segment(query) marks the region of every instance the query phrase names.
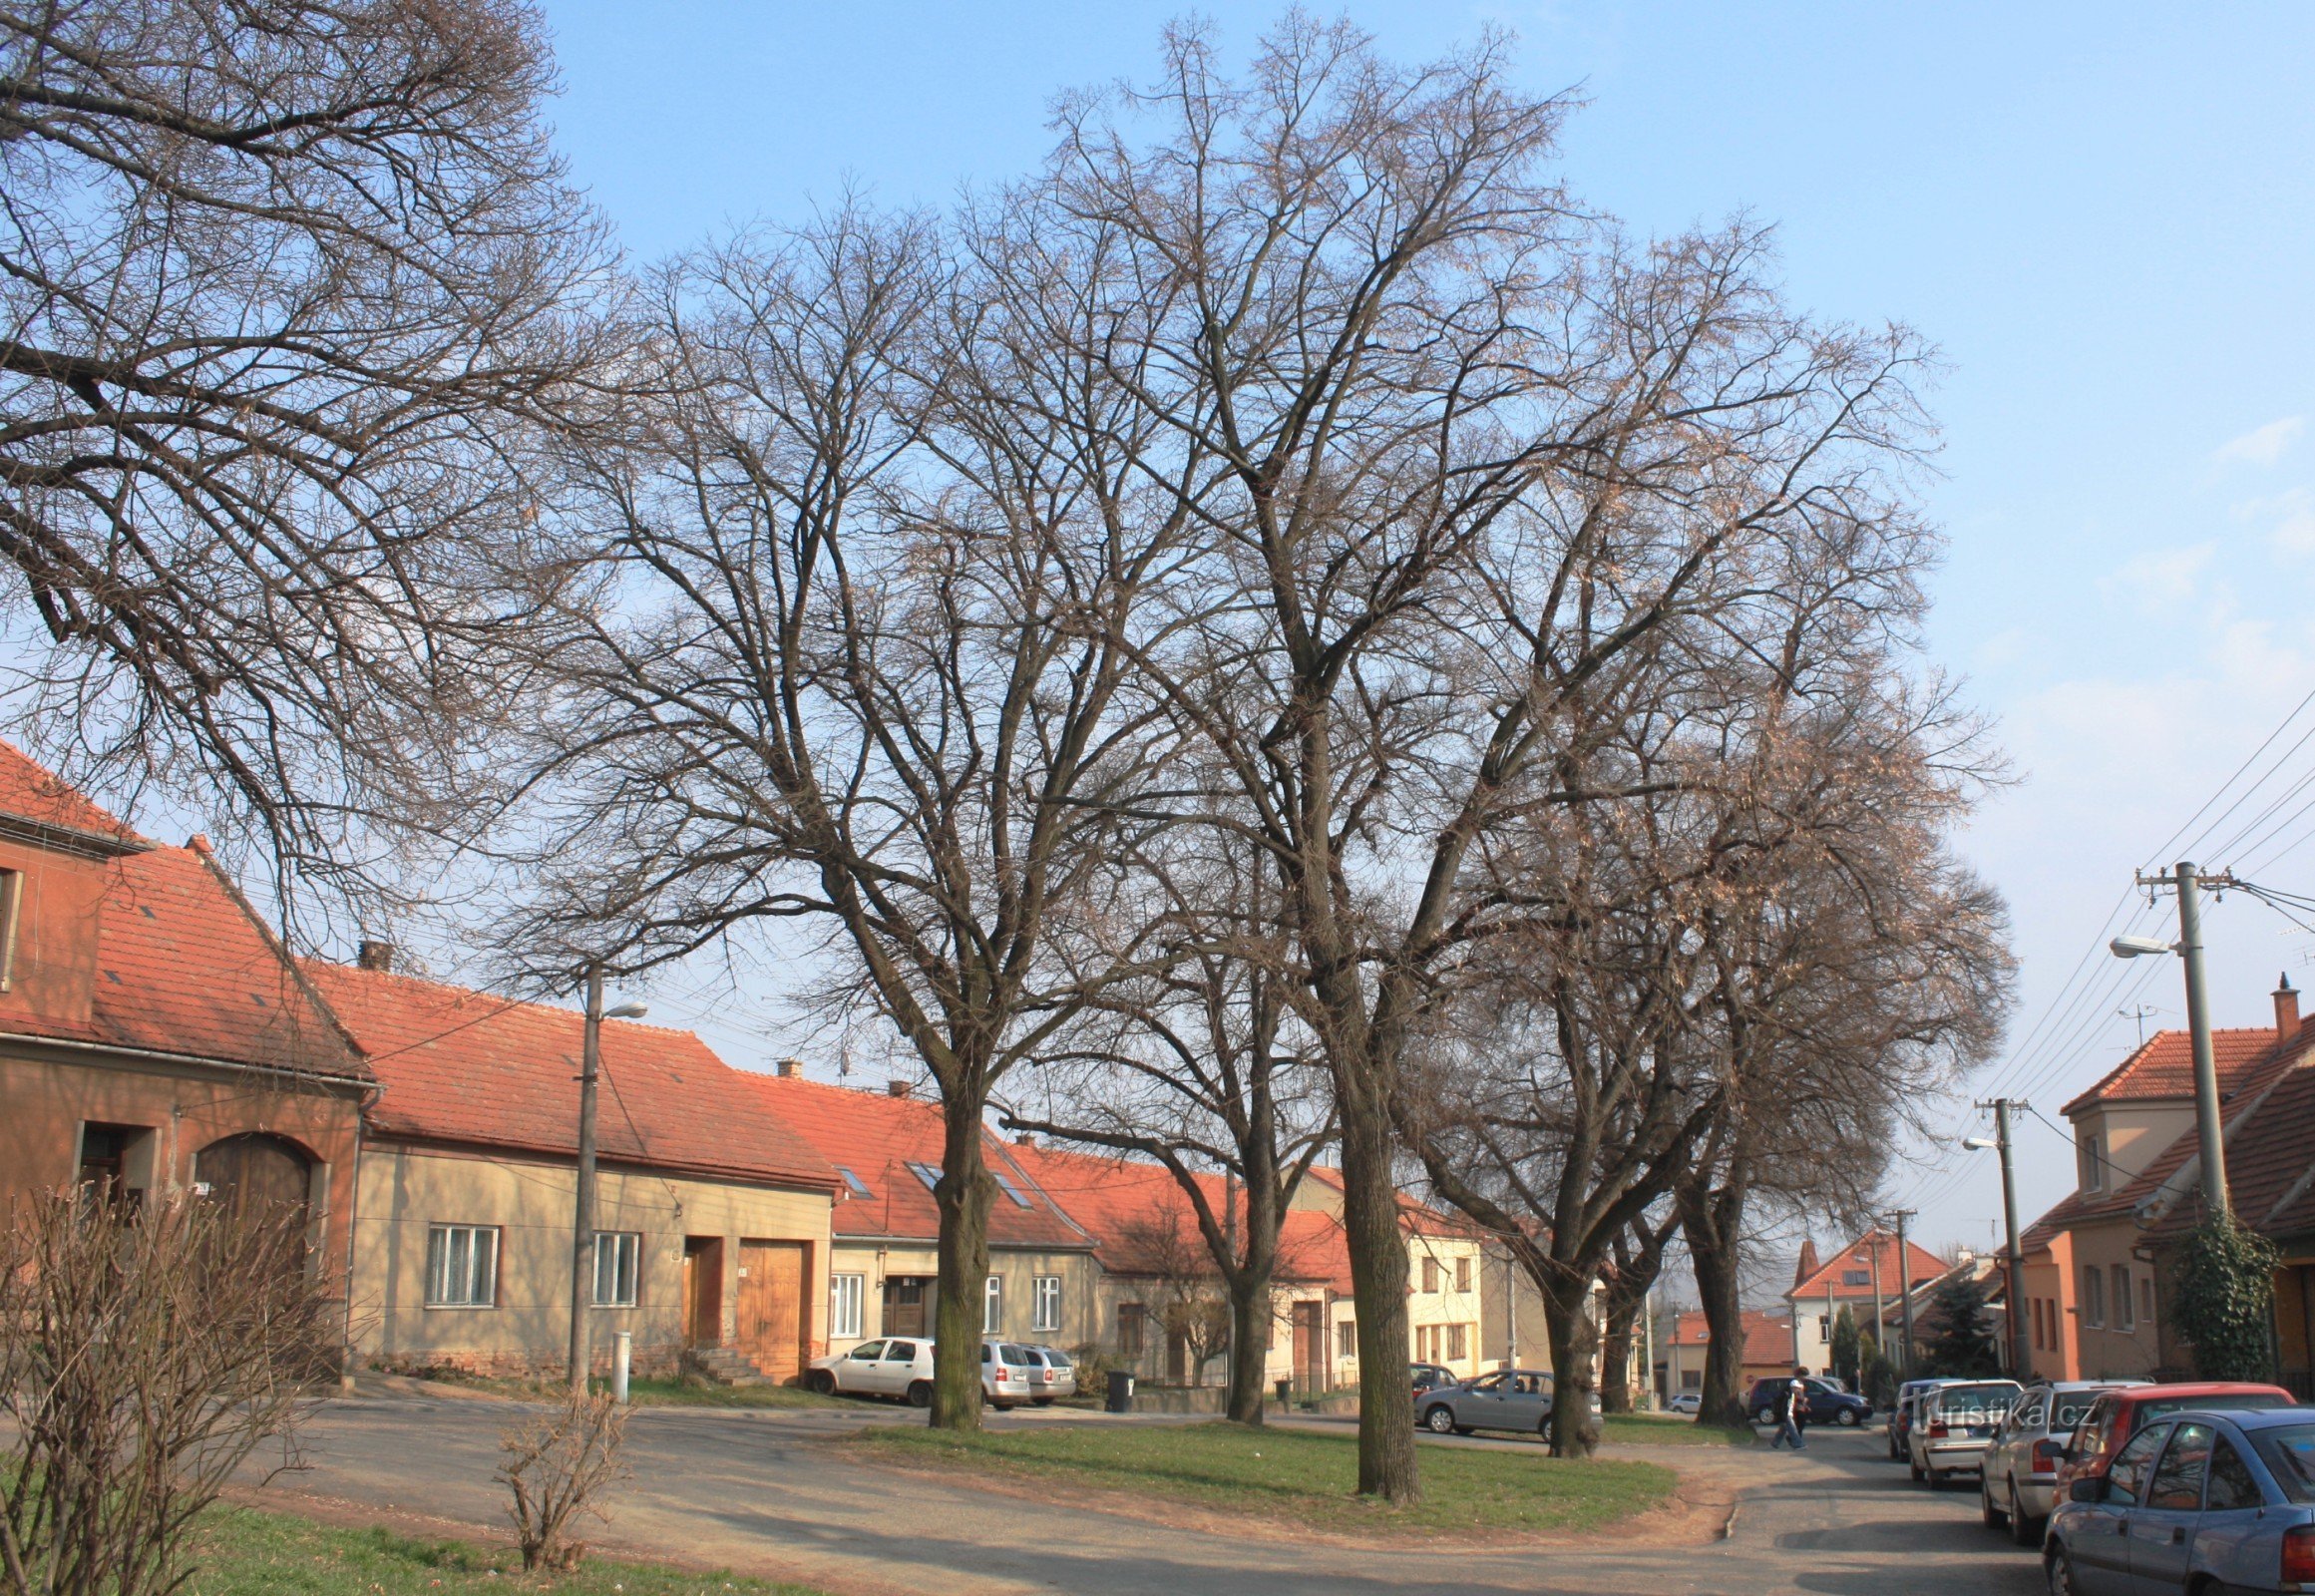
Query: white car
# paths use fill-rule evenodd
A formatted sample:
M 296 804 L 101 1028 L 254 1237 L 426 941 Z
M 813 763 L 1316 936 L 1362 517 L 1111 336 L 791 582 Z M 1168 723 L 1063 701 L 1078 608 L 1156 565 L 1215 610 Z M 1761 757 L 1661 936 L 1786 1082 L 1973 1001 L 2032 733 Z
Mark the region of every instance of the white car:
M 1692 1416 L 1701 1412 L 1701 1393 L 1684 1391 L 1672 1396 L 1666 1404 L 1669 1412 Z
M 921 1407 L 932 1404 L 935 1343 L 919 1338 L 895 1338 L 861 1343 L 845 1353 L 815 1360 L 807 1373 L 806 1382 L 814 1391 L 899 1398 Z
M 1966 1381 L 1940 1388 L 1920 1396 L 1907 1436 L 1911 1478 L 1938 1489 L 1950 1475 L 1981 1472 L 1984 1457 L 1999 1426 L 2023 1396 L 2023 1388 L 2013 1380 Z

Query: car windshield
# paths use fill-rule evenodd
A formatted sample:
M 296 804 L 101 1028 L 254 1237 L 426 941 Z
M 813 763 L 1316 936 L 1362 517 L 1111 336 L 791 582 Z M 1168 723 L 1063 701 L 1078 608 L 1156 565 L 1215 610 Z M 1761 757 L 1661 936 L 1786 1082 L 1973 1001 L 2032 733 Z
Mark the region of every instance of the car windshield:
M 1934 1405 L 1939 1416 L 1949 1422 L 1980 1423 L 1998 1419 L 2015 1405 L 2022 1394 L 2017 1386 L 2006 1384 L 1953 1386 L 1934 1393 Z
M 855 1347 L 848 1356 L 858 1360 L 874 1361 L 881 1356 L 883 1349 L 883 1342 L 868 1342 Z
M 2095 1404 L 2101 1392 L 2090 1391 L 2086 1392 L 2063 1392 L 2052 1394 L 2052 1408 L 2047 1427 L 2052 1434 L 2069 1433 L 2077 1427 Z
M 2288 1497 L 2295 1503 L 2315 1503 L 2315 1423 L 2256 1429 L 2250 1433 L 2253 1444 Z
M 2160 1417 L 2186 1410 L 2210 1410 L 2233 1411 L 2265 1409 L 2288 1404 L 2287 1399 L 2263 1393 L 2236 1393 L 2223 1395 L 2198 1396 L 2152 1397 L 2142 1399 L 2134 1405 L 2134 1423 L 2140 1427 Z

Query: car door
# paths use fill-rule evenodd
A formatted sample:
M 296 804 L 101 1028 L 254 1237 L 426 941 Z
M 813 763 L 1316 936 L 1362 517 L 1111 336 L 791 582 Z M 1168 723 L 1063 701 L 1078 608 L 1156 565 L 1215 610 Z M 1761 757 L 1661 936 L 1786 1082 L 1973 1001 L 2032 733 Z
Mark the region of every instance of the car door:
M 2203 1508 L 2194 1528 L 2189 1549 L 2192 1570 L 2197 1574 L 2217 1574 L 2227 1580 L 2226 1589 L 2244 1588 L 2264 1572 L 2258 1552 L 2268 1531 L 2266 1493 L 2233 1439 L 2221 1431 L 2213 1447 L 2205 1486 Z
M 2198 1519 L 2215 1435 L 2210 1424 L 2188 1421 L 2176 1424 L 2152 1472 L 2138 1508 L 2130 1516 L 2126 1534 L 2132 1593 L 2181 1592 L 2184 1586 L 2194 1530 Z
M 875 1391 L 881 1395 L 904 1396 L 915 1376 L 918 1357 L 918 1343 L 905 1340 L 895 1340 L 887 1343 L 885 1350 L 875 1369 Z
M 838 1391 L 850 1393 L 871 1393 L 876 1390 L 875 1375 L 877 1360 L 881 1357 L 884 1344 L 880 1341 L 864 1342 L 852 1349 L 832 1370 Z
M 1486 1376 L 1450 1392 L 1449 1398 L 1458 1425 L 1467 1428 L 1504 1428 L 1502 1410 L 1502 1390 L 1508 1377 L 1500 1372 Z
M 2076 1567 L 2079 1596 L 2132 1596 L 2129 1535 L 2132 1517 L 2140 1509 L 2155 1459 L 2172 1426 L 2159 1422 L 2138 1433 L 2119 1452 L 2105 1475 L 2100 1498 L 2069 1519 L 2071 1533 L 2067 1543 Z
M 1511 1375 L 1506 1379 L 1499 1401 L 1502 1428 L 1531 1431 L 1540 1430 L 1549 1411 L 1548 1388 L 1544 1377 L 1533 1371 L 1523 1371 Z

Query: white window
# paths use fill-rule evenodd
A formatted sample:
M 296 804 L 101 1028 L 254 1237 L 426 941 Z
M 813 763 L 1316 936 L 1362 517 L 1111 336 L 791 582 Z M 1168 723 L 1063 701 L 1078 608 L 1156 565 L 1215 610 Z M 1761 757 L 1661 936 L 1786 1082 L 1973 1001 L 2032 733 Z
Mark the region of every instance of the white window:
M 428 1227 L 426 1306 L 444 1308 L 488 1308 L 496 1306 L 496 1269 L 499 1247 L 499 1233 L 497 1227 L 447 1224 Z
M 830 1324 L 829 1333 L 831 1337 L 856 1338 L 863 1334 L 863 1308 L 865 1297 L 865 1278 L 861 1273 L 831 1275 Z
M 640 1233 L 598 1232 L 595 1237 L 593 1304 L 597 1307 L 634 1307 L 637 1301 Z
M 983 1334 L 996 1335 L 1001 1327 L 1002 1293 L 1002 1278 L 991 1274 L 986 1279 L 984 1298 Z
M 2128 1332 L 2135 1330 L 2135 1323 L 2129 1273 L 2125 1265 L 2112 1265 L 2112 1298 L 2115 1327 L 2118 1331 Z
M 2095 1192 L 2103 1189 L 2104 1177 L 2104 1164 L 2100 1137 L 2086 1133 L 2079 1140 L 2079 1154 L 2081 1165 L 2081 1189 L 2087 1192 Z
M 943 1172 L 939 1167 L 920 1161 L 908 1161 L 905 1166 L 918 1177 L 929 1191 L 935 1190 Z
M 1061 1329 L 1062 1277 L 1045 1275 L 1033 1277 L 1032 1311 L 1031 1330 L 1035 1332 L 1054 1333 Z
M 2083 1322 L 2090 1327 L 2099 1328 L 2105 1326 L 2105 1277 L 2100 1269 L 2095 1265 L 2083 1267 L 2083 1295 L 2081 1310 Z

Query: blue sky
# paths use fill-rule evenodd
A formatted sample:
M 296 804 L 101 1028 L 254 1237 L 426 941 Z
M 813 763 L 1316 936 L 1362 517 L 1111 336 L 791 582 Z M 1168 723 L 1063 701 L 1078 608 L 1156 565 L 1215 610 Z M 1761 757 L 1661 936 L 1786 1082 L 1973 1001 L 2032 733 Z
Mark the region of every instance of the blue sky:
M 1492 5 L 1360 4 L 1348 13 L 1396 56 L 1428 57 L 1495 23 L 1518 33 L 1521 69 L 1537 88 L 1580 87 L 1590 102 L 1566 138 L 1566 178 L 1590 203 L 1659 231 L 1742 209 L 1778 224 L 1793 299 L 1829 317 L 1906 320 L 1942 346 L 1948 369 L 1934 400 L 1945 441 L 1930 505 L 1952 540 L 1932 628 L 1935 651 L 1994 717 L 2023 778 L 1972 826 L 1964 850 L 2011 896 L 2025 968 L 2019 1038 L 2040 1037 L 1988 1081 L 2024 1085 L 2046 1115 L 2121 1056 L 2136 1029 L 2112 1011 L 2133 996 L 2180 1022 L 2175 969 L 2086 966 L 2114 991 L 2064 986 L 2129 878 L 2315 683 L 2315 6 Z M 943 202 L 964 183 L 1007 178 L 1043 154 L 1046 98 L 1059 87 L 1148 72 L 1169 5 L 649 5 L 548 2 L 567 88 L 555 116 L 576 172 L 641 258 L 693 243 L 738 220 L 791 218 L 855 181 L 890 201 Z M 2239 896 L 2211 909 L 2211 985 L 2221 1023 L 2263 1023 L 2276 971 L 2315 984 L 2315 939 Z M 1938 1165 L 1898 1176 L 1929 1239 L 1986 1243 L 2000 1204 L 1990 1161 L 1949 1148 L 1976 1120 L 1958 1107 Z M 673 983 L 653 995 L 663 1017 L 693 1021 L 743 1065 L 777 1053 L 757 1001 Z M 2028 1120 L 2020 1161 L 2029 1218 L 2071 1182 L 2071 1159 L 2057 1134 Z M 2315 842 L 2290 849 L 2294 825 L 2257 851 L 2260 880 L 2315 894 Z M 1278 15 L 1274 6 L 1208 8 L 1238 46 Z M 2315 765 L 2312 743 L 2234 821 Z M 2032 1028 L 2063 993 L 2058 1023 Z

